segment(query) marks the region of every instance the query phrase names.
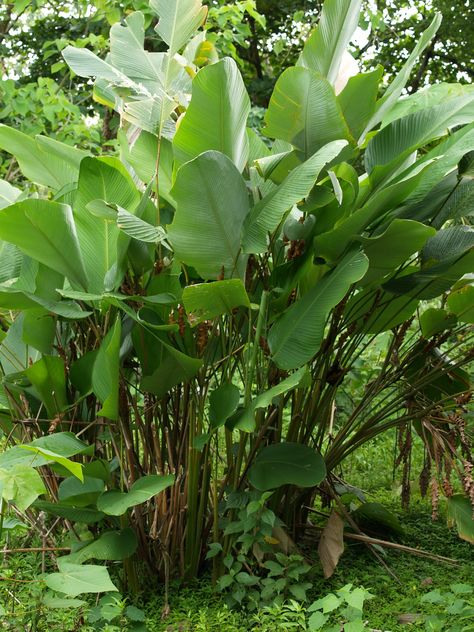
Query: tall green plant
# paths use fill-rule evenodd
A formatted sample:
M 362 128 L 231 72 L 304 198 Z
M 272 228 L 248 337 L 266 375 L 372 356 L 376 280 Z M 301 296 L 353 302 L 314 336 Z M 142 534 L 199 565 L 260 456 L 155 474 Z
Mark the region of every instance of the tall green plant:
M 470 442 L 463 411 L 472 394 L 468 366 L 472 359 L 472 273 L 474 263 L 470 153 L 474 146 L 474 94 L 466 89 L 447 99 L 434 92 L 432 101 L 414 101 L 407 114 L 397 104 L 413 66 L 440 26 L 437 15 L 399 75 L 380 97 L 381 70 L 354 76 L 343 86 L 345 49 L 357 24 L 359 2 L 326 2 L 317 32 L 309 38 L 298 65 L 287 69 L 277 81 L 260 136 L 246 127 L 250 104 L 237 67 L 231 59 L 196 61 L 196 51 L 203 41 L 204 10 L 199 0 L 156 0 L 149 5 L 159 19 L 155 30 L 169 50 L 153 54 L 144 49 L 144 17 L 137 11 L 111 28 L 110 54 L 104 61 L 85 48 L 65 48 L 64 58 L 77 75 L 95 78 L 95 97 L 115 108 L 121 117 L 121 157 L 93 157 L 42 137 L 34 139 L 0 126 L 0 144 L 16 155 L 23 174 L 49 192 L 39 199 L 26 199 L 4 185 L 8 198 L 0 214 L 0 244 L 14 258 L 1 262 L 2 341 L 0 345 L 2 426 L 12 442 L 39 441 L 59 431 L 72 431 L 96 452 L 74 457 L 83 464 L 84 482 L 79 484 L 56 466 L 46 478 L 49 497 L 35 504 L 54 516 L 96 524 L 107 532 L 60 563 L 60 573 L 48 582 L 61 591 L 61 576 L 90 558 L 106 559 L 101 543 L 111 529 L 122 529 L 116 538 L 133 537 L 139 559 L 168 578 L 173 573 L 193 577 L 200 569 L 210 537 L 227 552 L 232 542 L 220 531 L 219 502 L 231 492 L 253 487 L 273 491 L 272 508 L 294 534 L 304 522 L 306 508 L 324 479 L 329 492 L 349 453 L 389 428 L 418 433 L 449 497 L 451 472 L 456 469 L 472 499 Z M 387 340 L 386 354 L 347 415 L 337 410 L 345 379 L 364 352 L 381 335 Z M 136 578 L 131 557 L 124 563 L 130 583 Z M 0 466 L 9 469 L 9 451 Z M 473 534 L 470 521 L 460 531 Z

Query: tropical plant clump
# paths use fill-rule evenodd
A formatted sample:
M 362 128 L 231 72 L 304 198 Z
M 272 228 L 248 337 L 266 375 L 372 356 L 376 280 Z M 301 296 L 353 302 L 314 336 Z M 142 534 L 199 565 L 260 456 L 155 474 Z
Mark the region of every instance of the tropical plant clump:
M 37 187 L 32 197 L 5 181 L 0 182 L 1 425 L 11 447 L 0 456 L 2 522 L 19 513 L 32 524 L 38 510 L 48 517 L 40 532 L 47 542 L 54 524 L 87 525 L 91 538 L 77 540 L 45 581 L 50 589 L 74 598 L 81 593 L 117 590 L 105 567 L 89 560 L 123 560 L 123 579 L 130 589 L 139 587 L 139 565 L 164 577 L 195 577 L 203 566 L 211 542 L 214 574 L 245 585 L 260 583 L 276 594 L 306 590 L 300 558 L 282 558 L 274 528 L 296 539 L 304 533 L 315 496 L 334 506 L 330 537 L 342 539 L 347 512 L 338 496 L 348 491 L 343 481 L 345 458 L 388 429 L 398 428 L 400 457 L 409 484 L 411 444 L 419 437 L 426 448 L 421 490 L 431 489 L 436 513 L 440 495 L 446 495 L 448 516 L 462 537 L 474 543 L 472 458 L 468 408 L 473 393 L 468 370 L 473 360 L 474 285 L 474 230 L 470 224 L 473 208 L 474 94 L 470 86 L 447 86 L 400 98 L 416 63 L 437 32 L 441 20 L 437 14 L 393 82 L 381 95 L 382 67 L 348 77 L 348 46 L 359 21 L 360 0 L 328 0 L 295 66 L 286 69 L 278 79 L 259 133 L 247 126 L 251 103 L 235 60 L 220 58 L 205 30 L 207 8 L 198 0 L 149 0 L 165 53 L 144 49 L 144 15 L 138 10 L 110 29 L 110 52 L 104 60 L 86 48 L 65 47 L 64 60 L 79 77 L 94 78 L 94 98 L 120 114 L 119 155 L 96 156 L 42 135 L 31 137 L 16 129 L 0 125 L 0 148 L 14 155 L 22 174 Z M 382 340 L 385 350 L 360 396 L 341 407 L 346 382 L 367 348 Z M 258 535 L 271 551 L 259 551 L 268 571 L 275 550 L 281 590 L 242 569 Z M 289 582 L 286 572 L 293 563 L 298 569 Z M 244 491 L 242 505 L 228 505 Z

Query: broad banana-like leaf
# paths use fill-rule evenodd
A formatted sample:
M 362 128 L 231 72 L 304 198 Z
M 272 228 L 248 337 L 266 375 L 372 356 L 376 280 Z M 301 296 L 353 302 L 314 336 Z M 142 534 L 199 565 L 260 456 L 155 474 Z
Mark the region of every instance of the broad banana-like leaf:
M 46 454 L 51 453 L 67 458 L 80 454 L 90 452 L 90 448 L 76 437 L 73 433 L 67 432 L 59 432 L 38 438 L 27 444 L 23 444 L 23 447 L 16 446 L 4 452 L 0 455 L 0 468 L 9 469 L 18 464 L 28 465 L 38 467 L 52 463 L 55 459 Z M 28 447 L 37 448 L 42 450 L 42 454 L 38 453 L 33 454 L 23 448 Z
M 15 204 L 0 211 L 0 238 L 17 246 L 22 252 L 50 268 L 64 275 L 74 284 L 86 290 L 88 282 L 87 274 L 80 247 L 72 212 L 69 206 L 41 199 L 29 199 Z
M 120 359 L 121 329 L 121 321 L 119 315 L 113 327 L 109 330 L 100 347 L 99 352 L 95 361 L 92 374 L 92 387 L 94 392 L 103 405 L 98 414 L 108 418 L 114 421 L 118 419 L 119 411 L 119 381 Z
M 120 531 L 107 531 L 101 534 L 96 540 L 90 541 L 84 541 L 75 546 L 69 555 L 63 557 L 62 559 L 77 564 L 82 564 L 90 559 L 103 560 L 123 560 L 132 556 L 137 548 L 137 539 L 133 530 L 128 527 Z
M 419 299 L 431 299 L 445 292 L 464 275 L 472 272 L 474 268 L 474 229 L 467 226 L 454 226 L 440 231 L 428 241 L 422 252 L 422 264 L 420 269 L 410 274 L 389 280 L 383 287 L 389 291 L 398 294 L 406 294 Z
M 470 285 L 467 285 L 455 291 L 454 291 L 448 296 L 447 303 L 449 310 L 456 315 L 460 322 L 474 324 L 474 286 Z
M 242 306 L 250 308 L 250 301 L 244 286 L 240 279 L 230 279 L 211 283 L 204 283 L 187 286 L 183 292 L 183 300 L 189 322 L 191 326 L 195 326 L 203 321 L 210 320 L 222 314 L 231 314 L 234 309 Z
M 173 143 L 176 161 L 181 164 L 190 160 L 208 150 L 217 150 L 227 155 L 235 164 L 239 171 L 243 170 L 247 162 L 249 153 L 249 144 L 246 127 L 248 117 L 250 110 L 250 101 L 238 67 L 233 59 L 226 58 L 221 61 L 200 70 L 193 81 L 192 98 L 187 111 L 179 123 Z
M 92 593 L 115 592 L 118 590 L 111 580 L 106 566 L 84 565 L 68 562 L 67 557 L 63 560 L 59 557 L 58 562 L 59 572 L 46 575 L 44 579 L 47 586 L 51 589 L 75 598 L 78 594 Z
M 356 75 L 350 78 L 346 86 L 337 98 L 343 114 L 351 134 L 355 139 L 359 138 L 368 121 L 375 111 L 379 88 L 383 75 L 383 66 L 377 66 L 377 68 L 370 72 Z
M 137 176 L 147 185 L 154 180 L 154 184 L 158 183 L 159 197 L 164 199 L 174 207 L 175 203 L 170 193 L 173 182 L 173 147 L 170 141 L 163 137 L 161 139 L 159 148 L 160 154 L 158 178 L 156 176 L 156 170 L 158 151 L 158 141 L 155 135 L 146 131 L 142 131 L 136 140 L 130 141 L 124 131 L 120 130 L 118 136 L 120 143 L 121 155 L 123 160 L 132 167 Z
M 382 234 L 375 237 L 365 238 L 360 238 L 364 252 L 369 260 L 369 269 L 363 279 L 363 283 L 370 283 L 392 273 L 399 266 L 406 262 L 410 256 L 420 251 L 430 237 L 435 235 L 437 230 L 424 224 L 410 220 L 403 220 L 395 219 Z
M 429 45 L 438 30 L 442 20 L 441 14 L 437 13 L 429 27 L 422 35 L 412 52 L 399 73 L 389 86 L 382 97 L 377 103 L 375 112 L 367 124 L 359 140 L 359 145 L 363 142 L 368 132 L 381 122 L 390 110 L 398 100 L 409 78 L 413 68 L 419 57 Z
M 37 391 L 50 419 L 52 419 L 66 408 L 68 404 L 66 392 L 66 378 L 64 360 L 58 356 L 49 356 L 45 355 L 24 372 Z
M 14 203 L 18 198 L 21 194 L 21 191 L 17 188 L 13 186 L 5 180 L 0 180 L 0 210 Z M 0 126 L 0 137 L 2 131 Z
M 401 118 L 420 110 L 439 105 L 454 98 L 465 96 L 474 92 L 474 85 L 470 84 L 448 83 L 443 82 L 425 87 L 406 97 L 400 99 L 385 116 L 382 122 L 382 127 L 384 127 L 396 119 Z
M 383 217 L 391 210 L 398 207 L 412 192 L 423 175 L 423 170 L 421 172 L 406 180 L 382 189 L 371 196 L 365 204 L 346 219 L 340 222 L 334 229 L 318 235 L 315 239 L 316 254 L 333 261 L 338 258 L 353 239 L 357 239 L 372 222 Z
M 99 498 L 97 502 L 97 508 L 101 511 L 108 515 L 121 516 L 130 508 L 147 501 L 163 491 L 174 483 L 174 475 L 163 476 L 157 475 L 148 475 L 140 478 L 133 484 L 128 492 L 122 492 L 118 490 L 112 490 L 104 492 Z
M 208 151 L 182 166 L 178 173 L 172 194 L 177 204 L 177 208 L 174 219 L 168 230 L 168 238 L 178 259 L 187 265 L 195 267 L 203 279 L 216 279 L 222 275 L 227 278 L 239 275 L 242 271 L 239 259 L 242 226 L 249 209 L 249 201 L 245 183 L 239 171 L 228 157 L 216 151 Z
M 253 464 L 249 470 L 248 477 L 251 484 L 260 491 L 265 491 L 289 484 L 297 485 L 299 487 L 313 487 L 322 482 L 326 476 L 326 468 L 324 460 L 320 453 L 303 444 L 284 442 L 264 447 L 258 454 Z
M 135 210 L 140 201 L 140 195 L 136 188 L 132 179 L 121 163 L 116 158 L 87 158 L 81 165 L 77 193 L 73 207 L 78 236 L 89 281 L 88 290 L 93 293 L 100 293 L 107 289 L 112 289 L 113 281 L 106 278 L 107 273 L 117 264 L 119 229 L 114 218 L 109 220 L 95 215 L 89 210 L 88 205 L 97 200 L 101 200 L 110 205 L 116 205 L 131 211 Z
M 287 378 L 283 380 L 278 384 L 254 398 L 248 407 L 232 421 L 232 428 L 247 432 L 253 432 L 256 426 L 255 415 L 257 410 L 266 408 L 271 405 L 274 399 L 285 393 L 293 390 L 298 387 L 307 375 L 307 367 L 302 367 Z
M 264 131 L 265 135 L 286 141 L 299 150 L 306 160 L 318 150 L 332 141 L 342 139 L 353 140 L 351 136 L 332 86 L 324 77 L 304 67 L 293 67 L 284 71 L 276 83 L 265 118 L 266 127 Z
M 77 181 L 81 161 L 88 153 L 55 140 L 38 135 L 34 139 L 20 131 L 2 124 L 0 128 L 0 148 L 15 156 L 19 166 L 24 176 L 36 184 L 49 187 L 57 191 L 66 185 Z
M 361 0 L 326 0 L 323 5 L 319 24 L 307 40 L 297 64 L 306 67 L 317 72 L 334 85 L 339 73 L 343 56 L 359 23 L 361 7 Z
M 144 16 L 140 11 L 127 16 L 124 26 L 115 23 L 111 30 L 111 51 L 107 60 L 102 60 L 86 48 L 66 47 L 62 54 L 69 67 L 81 77 L 94 77 L 107 84 L 107 95 L 111 88 L 115 98 L 115 106 L 127 120 L 152 133 L 161 133 L 164 123 L 177 104 L 173 97 L 189 82 L 184 69 L 174 59 L 170 59 L 163 53 L 150 53 L 144 49 Z M 129 91 L 127 96 L 124 88 Z
M 322 148 L 301 165 L 292 170 L 280 186 L 272 191 L 253 207 L 245 223 L 243 242 L 244 253 L 257 253 L 264 252 L 267 246 L 268 233 L 272 233 L 278 226 L 282 220 L 286 212 L 303 199 L 307 197 L 314 186 L 320 173 L 327 164 L 337 157 L 347 144 L 343 139 L 329 143 Z
M 180 50 L 188 41 L 205 21 L 207 16 L 207 7 L 203 7 L 201 0 L 150 0 L 150 8 L 158 14 L 160 19 L 155 29 L 158 34 L 169 47 L 169 54 L 172 56 Z
M 397 166 L 401 164 L 406 157 L 420 147 L 437 138 L 447 133 L 451 128 L 473 122 L 474 91 L 465 96 L 458 97 L 437 106 L 418 111 L 405 117 L 396 120 L 379 132 L 368 144 L 365 154 L 365 163 L 367 172 L 371 173 L 376 166 L 383 166 L 393 163 Z
M 270 331 L 268 340 L 273 360 L 280 368 L 287 370 L 299 367 L 308 362 L 317 353 L 323 340 L 326 321 L 329 313 L 343 298 L 352 284 L 360 280 L 368 270 L 368 259 L 361 251 L 355 250 L 347 254 L 338 264 L 333 271 L 329 273 L 299 300 L 288 308 L 277 320 Z

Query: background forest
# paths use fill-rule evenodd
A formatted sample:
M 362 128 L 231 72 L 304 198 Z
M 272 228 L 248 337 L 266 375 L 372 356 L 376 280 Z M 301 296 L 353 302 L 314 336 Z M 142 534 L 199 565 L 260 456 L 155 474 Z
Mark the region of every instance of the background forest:
M 93 2 L 16 0 L 0 6 L 0 388 L 0 544 L 0 624 L 6 630 L 335 631 L 426 629 L 465 632 L 474 629 L 474 467 L 472 451 L 474 340 L 474 170 L 473 7 L 471 2 L 303 1 L 97 0 Z

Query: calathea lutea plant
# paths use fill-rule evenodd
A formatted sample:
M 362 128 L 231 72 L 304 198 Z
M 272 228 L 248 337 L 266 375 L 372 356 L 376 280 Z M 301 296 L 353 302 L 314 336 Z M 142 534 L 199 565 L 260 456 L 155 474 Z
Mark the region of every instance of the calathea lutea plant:
M 470 443 L 465 411 L 472 393 L 468 370 L 472 355 L 474 232 L 469 223 L 473 208 L 474 92 L 470 86 L 442 85 L 401 99 L 405 82 L 441 24 L 437 15 L 391 84 L 384 88 L 382 67 L 342 80 L 348 45 L 359 21 L 359 0 L 329 0 L 295 67 L 287 68 L 277 80 L 261 131 L 247 128 L 250 101 L 235 61 L 218 57 L 205 35 L 206 10 L 199 0 L 150 0 L 163 53 L 144 48 L 144 16 L 138 11 L 111 28 L 109 56 L 101 60 L 85 48 L 65 48 L 63 57 L 77 75 L 94 78 L 94 97 L 120 113 L 120 156 L 95 156 L 44 137 L 31 138 L 14 129 L 0 126 L 0 147 L 14 155 L 25 178 L 38 187 L 33 198 L 2 182 L 0 293 L 2 340 L 0 347 L 2 427 L 14 447 L 0 458 L 1 478 L 10 481 L 14 467 L 36 481 L 25 502 L 4 485 L 2 508 L 35 511 L 90 525 L 96 539 L 78 543 L 49 583 L 65 593 L 64 575 L 88 573 L 88 559 L 124 559 L 128 581 L 136 581 L 136 560 L 164 575 L 196 576 L 211 541 L 216 545 L 215 567 L 233 545 L 220 509 L 228 494 L 249 489 L 272 493 L 267 503 L 294 536 L 306 521 L 306 509 L 322 486 L 331 495 L 335 478 L 344 472 L 344 458 L 381 433 L 399 428 L 405 460 L 412 434 L 424 440 L 427 464 L 422 478 L 444 488 L 451 518 L 465 539 L 474 540 Z M 345 384 L 365 351 L 381 339 L 386 349 L 357 400 L 341 405 Z M 458 474 L 465 493 L 452 493 L 451 474 Z M 30 467 L 41 467 L 42 480 Z

